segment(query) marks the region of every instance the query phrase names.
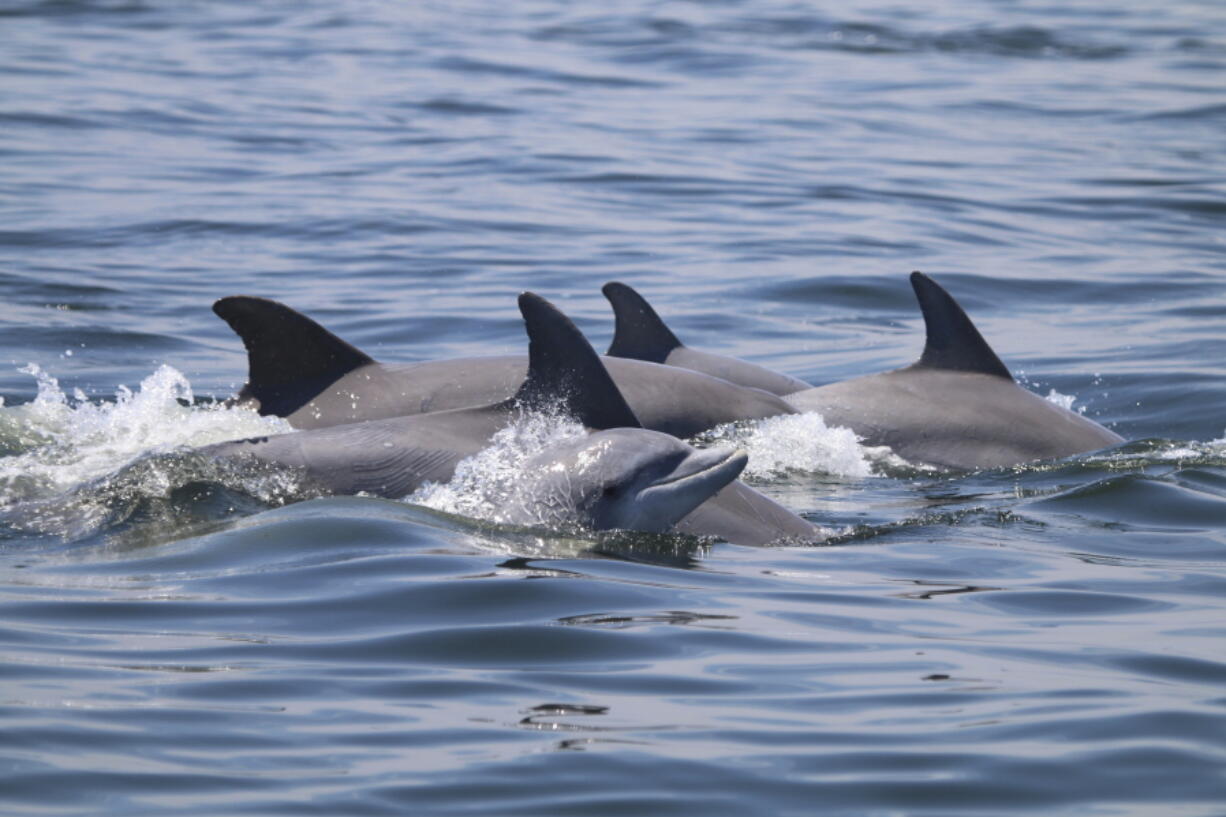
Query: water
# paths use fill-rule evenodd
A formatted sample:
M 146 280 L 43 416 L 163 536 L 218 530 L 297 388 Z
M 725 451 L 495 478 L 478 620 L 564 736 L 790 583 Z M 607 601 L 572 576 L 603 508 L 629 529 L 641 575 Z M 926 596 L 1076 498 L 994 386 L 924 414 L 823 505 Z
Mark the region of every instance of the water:
M 1226 15 L 1218 3 L 868 2 L 848 9 L 781 2 L 453 3 L 13 1 L 0 4 L 0 625 L 0 810 L 6 814 L 957 814 L 1226 814 L 1226 416 L 1226 139 Z M 601 348 L 612 332 L 599 284 L 617 278 L 640 288 L 692 347 L 741 356 L 819 384 L 907 363 L 920 352 L 921 325 L 905 274 L 930 272 L 959 298 L 1008 365 L 1035 391 L 1065 402 L 1134 441 L 1108 454 L 961 477 L 910 467 L 806 418 L 729 432 L 750 446 L 753 483 L 832 532 L 825 546 L 756 549 L 658 536 L 547 536 L 455 515 L 471 492 L 420 505 L 359 498 L 314 498 L 272 474 L 219 473 L 179 447 L 280 430 L 276 423 L 213 404 L 243 383 L 243 348 L 207 307 L 235 292 L 279 297 L 385 361 L 516 352 L 525 344 L 513 296 L 529 288 L 555 300 Z

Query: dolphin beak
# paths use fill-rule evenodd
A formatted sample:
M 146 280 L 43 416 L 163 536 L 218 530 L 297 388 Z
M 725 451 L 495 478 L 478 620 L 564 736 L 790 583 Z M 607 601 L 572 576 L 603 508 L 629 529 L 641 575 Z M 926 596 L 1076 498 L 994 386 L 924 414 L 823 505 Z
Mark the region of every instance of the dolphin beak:
M 640 493 L 640 501 L 653 505 L 667 505 L 667 513 L 672 519 L 668 524 L 673 524 L 737 478 L 747 465 L 748 456 L 744 450 L 727 447 L 716 447 L 707 449 L 699 449 L 683 459 L 670 473 L 657 480 Z

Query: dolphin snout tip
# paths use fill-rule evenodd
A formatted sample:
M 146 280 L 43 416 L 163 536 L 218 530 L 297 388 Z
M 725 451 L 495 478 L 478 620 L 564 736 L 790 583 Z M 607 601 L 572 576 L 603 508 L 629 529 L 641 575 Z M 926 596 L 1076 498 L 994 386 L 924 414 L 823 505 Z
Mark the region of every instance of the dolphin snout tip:
M 748 454 L 745 449 L 728 446 L 723 446 L 718 448 L 711 449 L 713 453 L 718 452 L 719 462 L 719 468 L 732 473 L 729 481 L 738 478 L 748 464 Z
M 740 448 L 735 449 L 730 458 L 731 463 L 735 465 L 738 476 L 744 470 L 748 463 L 749 456 L 747 450 Z

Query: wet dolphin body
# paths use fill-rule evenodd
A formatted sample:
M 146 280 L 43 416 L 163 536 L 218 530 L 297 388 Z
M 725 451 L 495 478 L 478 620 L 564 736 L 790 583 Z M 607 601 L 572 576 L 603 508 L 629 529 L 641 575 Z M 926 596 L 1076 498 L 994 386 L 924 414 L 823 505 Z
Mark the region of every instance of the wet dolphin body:
M 745 452 L 725 447 L 697 449 L 670 435 L 639 428 L 615 428 L 552 445 L 522 464 L 522 477 L 502 504 L 504 521 L 561 528 L 575 525 L 588 530 L 621 530 L 667 532 L 684 517 L 738 477 L 748 461 Z
M 810 384 L 793 377 L 735 358 L 692 349 L 682 344 L 646 300 L 632 288 L 619 282 L 609 282 L 601 289 L 615 311 L 615 334 L 607 353 L 609 357 L 642 360 L 700 372 L 740 385 L 784 396 L 812 388 Z
M 624 448 L 620 460 L 629 485 L 639 485 L 641 507 L 608 518 L 630 518 L 647 506 L 664 507 L 663 499 L 677 500 L 673 511 L 693 509 L 696 496 L 701 503 L 676 524 L 676 530 L 744 544 L 762 544 L 781 539 L 817 539 L 820 530 L 734 478 L 745 465 L 741 452 L 701 453 L 676 440 L 661 458 L 644 457 L 653 464 L 646 470 L 624 467 L 646 448 L 661 446 L 658 439 L 639 438 L 636 450 L 633 432 L 647 436 L 594 351 L 574 325 L 545 300 L 526 292 L 519 300 L 530 340 L 526 376 L 512 397 L 485 406 L 364 421 L 218 444 L 200 450 L 206 455 L 239 462 L 252 461 L 297 469 L 317 486 L 336 494 L 366 493 L 392 498 L 405 497 L 426 482 L 449 482 L 459 461 L 486 447 L 492 436 L 522 410 L 565 410 L 591 429 L 626 429 L 616 437 Z M 566 463 L 567 452 L 553 452 L 553 463 Z M 649 515 L 658 522 L 664 513 L 658 510 Z
M 511 398 L 525 378 L 529 363 L 523 355 L 446 360 L 404 364 L 381 364 L 302 314 L 273 300 L 235 295 L 215 302 L 213 309 L 241 337 L 248 352 L 249 377 L 238 399 L 256 401 L 260 413 L 286 417 L 295 428 L 309 429 L 370 420 L 493 404 Z M 722 423 L 797 413 L 777 395 L 732 384 L 709 375 L 643 361 L 604 357 L 606 369 L 644 427 L 686 439 Z
M 1094 422 L 1020 387 L 956 301 L 930 278 L 916 271 L 910 276 L 926 325 L 926 345 L 918 362 L 904 368 L 817 387 L 789 395 L 787 399 L 797 410 L 819 412 L 828 424 L 849 427 L 869 445 L 885 445 L 909 461 L 957 469 L 1004 467 L 1034 460 L 1060 458 L 1116 445 L 1124 438 Z
M 910 277 L 926 323 L 926 345 L 919 362 L 900 369 L 818 387 L 802 386 L 801 390 L 783 391 L 791 378 L 741 361 L 684 348 L 645 300 L 627 286 L 612 281 L 603 288 L 617 315 L 617 333 L 608 354 L 622 354 L 712 373 L 741 384 L 752 384 L 784 395 L 787 402 L 801 412 L 818 412 L 829 425 L 851 428 L 867 445 L 884 445 L 911 462 L 957 469 L 1002 467 L 1035 460 L 1065 457 L 1118 444 L 1123 438 L 1098 424 L 1021 388 L 955 300 L 932 279 L 917 272 Z

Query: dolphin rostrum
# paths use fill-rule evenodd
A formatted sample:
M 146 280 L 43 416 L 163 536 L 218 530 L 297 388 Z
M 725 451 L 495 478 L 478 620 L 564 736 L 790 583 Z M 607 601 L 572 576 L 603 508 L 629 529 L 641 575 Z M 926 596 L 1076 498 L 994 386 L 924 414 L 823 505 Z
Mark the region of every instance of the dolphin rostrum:
M 618 433 L 589 443 L 612 450 L 619 465 L 608 472 L 623 475 L 622 489 L 633 490 L 634 501 L 610 506 L 591 518 L 595 520 L 639 520 L 656 530 L 670 513 L 680 519 L 675 529 L 744 544 L 759 544 L 781 539 L 818 539 L 819 529 L 735 479 L 746 463 L 743 453 L 724 449 L 700 452 L 677 440 L 665 447 L 657 435 L 644 430 L 589 343 L 569 320 L 541 297 L 525 292 L 518 301 L 529 338 L 527 374 L 513 396 L 488 405 L 364 421 L 218 444 L 202 449 L 202 453 L 227 460 L 260 462 L 297 469 L 315 486 L 337 494 L 365 493 L 392 498 L 405 497 L 426 482 L 446 482 L 453 476 L 457 463 L 485 447 L 496 432 L 511 422 L 516 412 L 540 410 L 568 412 L 590 429 L 618 429 Z M 542 455 L 550 459 L 547 466 L 564 468 L 576 451 L 562 448 Z M 602 485 L 602 496 L 609 479 L 586 477 Z M 676 503 L 667 514 L 663 509 L 672 500 Z M 339 353 L 331 360 L 346 362 Z M 635 467 L 637 457 L 647 465 Z
M 255 403 L 261 414 L 285 417 L 297 429 L 312 429 L 348 423 L 494 404 L 512 397 L 525 378 L 529 363 L 523 355 L 456 359 L 403 364 L 381 364 L 299 312 L 272 300 L 234 295 L 215 302 L 213 309 L 241 337 L 248 353 L 249 377 L 237 399 Z M 686 439 L 723 423 L 797 413 L 776 394 L 733 384 L 708 375 L 651 362 L 604 357 L 606 369 L 644 427 Z

